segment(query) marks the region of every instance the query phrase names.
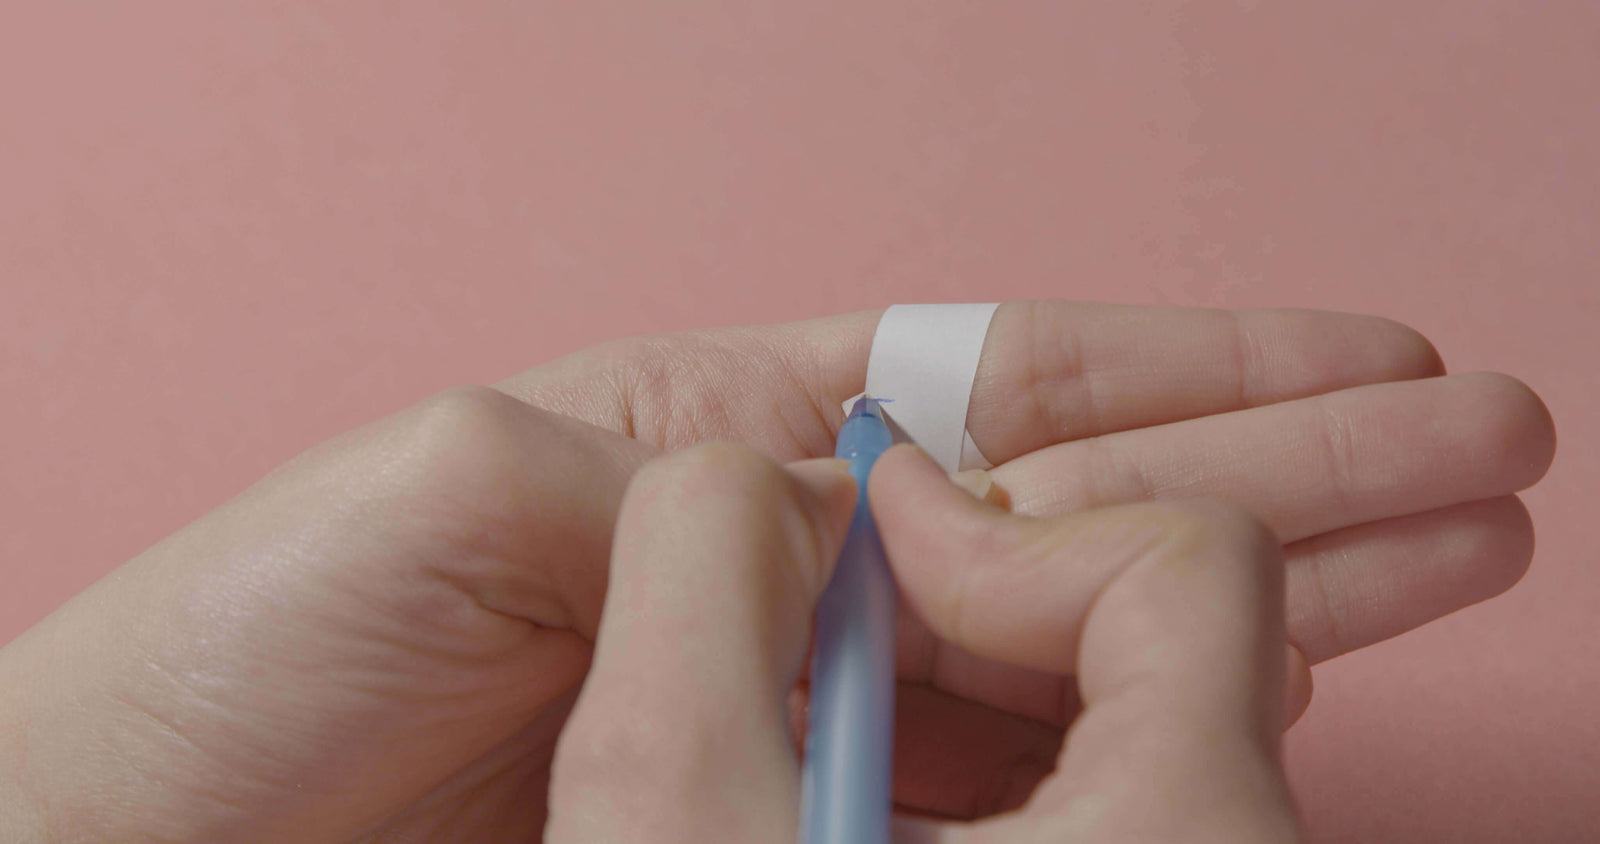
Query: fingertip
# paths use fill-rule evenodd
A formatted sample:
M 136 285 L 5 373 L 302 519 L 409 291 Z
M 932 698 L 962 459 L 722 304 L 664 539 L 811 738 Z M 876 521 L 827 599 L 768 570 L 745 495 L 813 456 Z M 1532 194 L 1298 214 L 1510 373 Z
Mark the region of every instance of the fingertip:
M 925 575 L 958 575 L 971 561 L 992 558 L 998 552 L 995 541 L 999 533 L 1011 540 L 1011 534 L 1001 528 L 1016 517 L 961 488 L 925 451 L 914 445 L 896 445 L 880 457 L 869 479 L 869 500 L 892 565 L 899 573 L 906 565 Z M 912 591 L 916 591 L 920 578 L 912 582 Z M 1002 542 L 1006 550 L 1016 543 Z
M 900 476 L 926 479 L 936 475 L 943 476 L 943 471 L 928 453 L 921 447 L 913 443 L 897 443 L 881 455 L 876 462 L 871 480 L 873 484 L 892 483 Z
M 1557 446 L 1557 435 L 1553 416 L 1542 398 L 1527 384 L 1512 376 L 1496 372 L 1474 372 L 1459 376 L 1463 384 L 1471 384 L 1473 417 L 1472 433 L 1476 440 L 1470 445 L 1475 453 L 1498 456 L 1509 471 L 1505 481 L 1516 491 L 1531 487 L 1543 478 L 1552 464 Z
M 881 521 L 893 521 L 909 517 L 932 518 L 934 513 L 949 512 L 950 508 L 969 511 L 986 510 L 988 490 L 995 488 L 991 478 L 984 496 L 975 496 L 972 491 L 955 481 L 926 451 L 914 444 L 897 444 L 880 456 L 869 479 L 869 496 L 873 504 L 873 513 Z

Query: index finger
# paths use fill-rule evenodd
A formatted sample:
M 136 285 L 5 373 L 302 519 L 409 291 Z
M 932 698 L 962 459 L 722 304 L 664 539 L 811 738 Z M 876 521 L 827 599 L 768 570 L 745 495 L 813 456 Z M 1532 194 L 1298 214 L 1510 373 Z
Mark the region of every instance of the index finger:
M 1043 833 L 1066 840 L 1287 841 L 1294 837 L 1295 817 L 1279 761 L 1285 686 L 1284 575 L 1279 541 L 1266 527 L 1237 508 L 1217 502 L 1140 504 L 1041 519 L 1005 515 L 938 483 L 937 470 L 902 447 L 879 458 L 885 474 L 873 477 L 872 504 L 902 590 L 929 625 L 959 645 L 1003 662 L 1074 673 L 1084 708 L 1071 727 L 1056 771 L 1038 787 L 1021 811 L 968 826 L 933 825 L 921 840 L 946 843 L 1036 840 Z M 962 564 L 951 568 L 929 551 L 931 542 L 966 546 Z M 1007 581 L 974 586 L 986 568 L 1009 568 Z M 908 506 L 905 499 L 914 486 L 926 493 Z
M 1429 341 L 1407 326 L 1376 317 L 1307 310 L 1227 310 L 1129 306 L 1045 300 L 1004 304 L 991 323 L 973 389 L 967 426 L 983 453 L 996 463 L 1060 442 L 1294 399 L 1371 383 L 1442 375 L 1443 365 Z M 498 387 L 522 400 L 669 448 L 715 439 L 737 439 L 782 459 L 826 456 L 840 423 L 839 401 L 861 390 L 880 310 L 781 325 L 697 331 L 614 342 L 552 362 L 502 382 Z

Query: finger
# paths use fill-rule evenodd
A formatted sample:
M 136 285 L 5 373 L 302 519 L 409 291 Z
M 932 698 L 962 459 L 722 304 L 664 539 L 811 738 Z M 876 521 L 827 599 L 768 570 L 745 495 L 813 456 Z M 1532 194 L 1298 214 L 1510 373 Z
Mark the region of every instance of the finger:
M 1289 841 L 1295 838 L 1295 819 L 1279 756 L 1284 712 L 1283 573 L 1278 540 L 1254 519 L 1227 508 L 1147 514 L 1167 523 L 1168 537 L 1120 571 L 1095 599 L 1082 629 L 1077 676 L 1085 708 L 1072 728 L 1057 774 L 1041 786 L 1014 825 L 1088 824 L 1099 840 Z
M 1525 572 L 1533 553 L 1534 535 L 1525 507 L 1515 497 L 1509 496 L 1341 530 L 1292 544 L 1286 548 L 1288 635 L 1301 651 L 1290 658 L 1315 663 L 1393 636 L 1509 588 Z M 1067 725 L 1079 710 L 1074 679 L 1059 672 L 1023 668 L 971 653 L 937 637 L 914 613 L 901 613 L 900 679 L 928 684 L 948 694 L 1057 727 Z M 967 581 L 965 594 L 949 600 L 975 616 L 1012 614 L 1012 591 L 1027 592 L 1025 585 L 1008 590 L 983 590 L 983 581 Z M 944 542 L 917 562 L 925 577 L 938 577 L 945 554 L 954 566 L 964 564 L 974 548 Z M 1296 717 L 1309 701 L 1310 679 L 1292 671 L 1289 708 Z
M 1286 543 L 1340 528 L 1512 493 L 1538 482 L 1552 462 L 1555 440 L 1552 418 L 1538 397 L 1517 380 L 1491 373 L 1474 373 L 1399 385 L 1373 385 L 1282 404 L 1063 444 L 1020 458 L 991 472 L 1009 494 L 1016 512 L 1040 515 L 1146 500 L 1197 497 L 1222 497 L 1263 518 Z
M 1018 808 L 1053 769 L 1064 737 L 1064 730 L 917 684 L 900 684 L 896 692 L 894 801 L 901 810 L 954 819 L 979 818 Z
M 704 446 L 665 458 L 642 471 L 628 491 L 619 518 L 609 587 L 591 672 L 558 749 L 551 795 L 551 840 L 589 841 L 789 841 L 798 827 L 798 768 L 787 728 L 786 699 L 800 672 L 809 637 L 811 613 L 833 566 L 855 503 L 855 483 L 838 461 L 826 460 L 785 469 L 742 446 Z
M 1301 310 L 1232 311 L 1120 306 L 1052 300 L 1007 303 L 994 316 L 973 388 L 968 427 L 981 451 L 997 463 L 1054 443 L 1298 398 L 1363 384 L 1442 375 L 1444 368 L 1432 346 L 1414 330 L 1376 317 Z M 545 365 L 503 382 L 499 387 L 524 400 L 668 448 L 714 439 L 737 439 L 784 458 L 828 455 L 840 420 L 839 402 L 862 388 L 879 312 L 861 313 L 778 326 L 702 331 L 617 342 Z M 753 385 L 752 390 L 728 391 L 729 384 Z
M 1082 620 L 1097 592 L 1125 565 L 1165 539 L 1165 524 L 1138 507 L 1071 515 L 1048 520 L 1012 515 L 979 501 L 949 482 L 929 458 L 916 447 L 896 446 L 879 459 L 872 478 L 872 506 L 906 601 L 939 641 L 925 665 L 917 666 L 915 646 L 902 645 L 902 654 L 913 655 L 903 676 L 925 680 L 946 691 L 1062 726 L 1076 715 L 1078 702 L 1067 676 L 1076 670 L 1076 620 Z M 1069 571 L 1059 572 L 1052 569 L 1070 558 Z
M 1002 488 L 996 484 L 991 474 L 987 470 L 976 469 L 962 471 L 951 474 L 951 481 L 958 487 L 964 490 L 978 500 L 1004 508 L 1009 508 L 1009 500 Z
M 1018 807 L 1054 766 L 1065 732 L 1062 727 L 990 706 L 916 682 L 900 682 L 895 693 L 893 802 L 896 811 L 934 817 L 972 819 Z M 797 753 L 802 748 L 807 716 L 807 692 L 804 681 L 789 698 L 789 723 Z
M 922 642 L 910 631 L 903 637 L 902 655 L 913 659 L 907 677 L 923 676 L 947 690 L 1044 718 L 1061 693 L 1052 675 L 1070 671 L 1071 643 L 1055 640 L 1050 615 L 1061 608 L 1037 586 L 1041 564 L 1037 549 L 1016 550 L 1006 543 L 1031 535 L 1027 520 L 985 506 L 954 487 L 912 449 L 899 447 L 883 455 L 873 476 L 873 504 L 891 556 L 916 570 L 913 578 L 902 578 L 902 592 L 935 634 L 990 660 L 1003 643 L 1030 642 L 1037 648 L 1020 666 L 1035 670 L 1036 676 L 1008 677 L 1005 682 L 963 662 L 959 654 Z M 1531 557 L 1532 529 L 1520 504 L 1510 497 L 1339 530 L 1289 546 L 1289 634 L 1313 663 L 1393 635 L 1507 589 L 1525 570 Z M 1079 612 L 1115 568 L 1115 553 L 1089 555 L 1075 567 L 1075 605 Z M 1103 542 L 1138 541 L 1140 535 L 1122 536 L 1106 531 Z
M 1533 536 L 1524 507 L 1512 496 L 1348 529 L 1297 543 L 1287 549 L 1288 630 L 1315 662 L 1418 625 L 1456 606 L 1487 598 L 1488 594 L 1461 591 L 1493 582 L 1474 571 L 1522 572 L 1531 556 Z M 1079 712 L 1075 678 L 1056 673 L 1024 669 L 974 655 L 948 643 L 938 643 L 920 624 L 916 635 L 901 644 L 901 674 L 903 681 L 897 724 L 902 740 L 899 756 L 916 760 L 904 766 L 896 785 L 896 800 L 907 808 L 944 817 L 973 818 L 1012 808 L 1018 795 L 1028 794 L 1027 775 L 1042 778 L 1040 762 L 1056 752 L 1064 728 Z M 1293 646 L 1286 649 L 1287 723 L 1297 721 L 1309 704 L 1313 687 L 1306 656 Z M 910 709 L 908 690 L 922 683 L 932 684 L 923 697 L 954 702 L 947 706 Z M 1431 591 L 1395 582 L 1413 576 L 1435 586 Z M 961 741 L 969 733 L 992 737 L 991 743 Z M 959 706 L 961 724 L 940 720 Z M 1005 608 L 972 608 L 974 612 L 1005 612 Z M 1433 598 L 1439 603 L 1416 602 L 1418 595 Z M 1503 578 L 1492 591 L 1511 585 Z
M 1065 728 L 918 683 L 900 683 L 897 693 L 895 724 L 895 766 L 894 799 L 898 811 L 947 819 L 975 820 L 1020 808 L 1054 769 L 1066 733 Z M 1304 656 L 1292 646 L 1286 648 L 1285 724 L 1292 724 L 1303 715 L 1312 697 L 1312 677 Z M 1074 678 L 1065 678 L 1072 691 L 1074 719 L 1080 707 Z
M 1024 666 L 1076 671 L 1086 710 L 1074 726 L 1062 767 L 1007 827 L 980 825 L 968 829 L 974 840 L 1008 840 L 999 832 L 1045 815 L 1067 815 L 1084 792 L 1102 795 L 1092 829 L 1131 838 L 1246 822 L 1265 813 L 1273 826 L 1292 821 L 1276 760 L 1278 737 L 1286 719 L 1282 565 L 1275 536 L 1233 508 L 1196 504 L 1135 506 L 1035 521 L 999 513 L 946 484 L 936 484 L 937 468 L 910 448 L 885 453 L 872 483 L 873 505 L 892 564 L 909 599 L 936 632 L 973 651 Z M 973 614 L 947 571 L 934 572 L 918 549 L 965 533 L 985 552 L 966 556 L 966 577 L 1003 564 L 1015 573 L 1004 589 L 1012 619 Z M 906 495 L 915 487 L 924 490 L 920 508 L 891 506 L 891 491 Z
M 1018 807 L 1054 766 L 1065 732 L 1061 727 L 953 695 L 919 682 L 900 682 L 895 693 L 893 801 L 896 811 L 945 818 L 973 819 Z M 807 716 L 807 692 L 804 681 L 789 698 L 789 722 L 796 750 L 802 749 Z
M 978 702 L 975 695 L 956 694 L 919 683 L 901 682 L 896 698 L 894 800 L 899 811 L 948 819 L 973 820 L 1017 809 L 1055 768 L 1068 721 L 1056 724 Z M 1298 720 L 1311 701 L 1312 679 L 1305 658 L 1292 646 L 1286 647 L 1286 725 Z M 1071 702 L 1064 705 L 1075 719 L 1080 709 L 1075 679 L 1055 677 L 1070 688 Z M 791 711 L 791 724 L 803 725 L 803 708 Z M 995 662 L 987 664 L 993 669 L 1008 668 Z
M 1306 310 L 1217 310 L 1028 302 L 996 315 L 974 385 L 968 425 L 980 450 L 994 462 L 1003 462 L 1049 444 L 1274 403 L 1364 384 L 1443 375 L 1444 365 L 1430 343 L 1413 329 L 1382 318 Z
M 1096 594 L 1119 570 L 1167 539 L 1165 522 L 1150 518 L 1148 506 L 1118 508 L 1040 519 L 1010 514 L 976 500 L 952 484 L 926 454 L 914 446 L 895 446 L 879 458 L 870 481 L 871 505 L 905 600 L 937 636 L 974 655 L 1041 672 L 1068 674 L 1076 669 L 1078 627 Z
M 1389 638 L 1509 589 L 1526 572 L 1535 550 L 1533 526 L 1525 506 L 1512 495 L 1421 514 L 1376 522 L 1314 537 L 1288 547 L 1288 630 L 1311 662 L 1318 662 Z

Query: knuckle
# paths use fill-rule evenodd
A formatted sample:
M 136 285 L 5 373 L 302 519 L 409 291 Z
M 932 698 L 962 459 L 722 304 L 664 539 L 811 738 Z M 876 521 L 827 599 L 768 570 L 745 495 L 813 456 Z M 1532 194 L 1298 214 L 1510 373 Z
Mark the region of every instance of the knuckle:
M 751 365 L 749 350 L 732 346 L 721 332 L 695 331 L 617 341 L 606 352 L 616 364 L 617 380 L 624 402 L 630 409 L 628 434 L 666 448 L 729 436 L 735 429 L 734 410 L 727 398 L 726 384 Z
M 522 408 L 518 401 L 488 387 L 464 386 L 449 389 L 430 398 L 419 405 L 412 421 L 413 444 L 419 457 L 446 462 L 478 462 L 471 459 L 487 452 L 498 454 L 514 443 L 517 413 Z
M 454 443 L 464 438 L 473 439 L 487 433 L 496 433 L 511 421 L 514 410 L 523 406 L 517 400 L 489 387 L 468 385 L 449 388 L 421 402 L 415 409 L 412 420 L 416 432 L 427 440 Z
M 455 501 L 474 508 L 486 502 L 510 502 L 521 489 L 530 455 L 526 454 L 531 410 L 516 399 L 487 387 L 453 387 L 422 402 L 403 418 L 398 444 L 390 449 L 394 459 L 401 464 L 395 473 L 407 495 L 441 503 Z

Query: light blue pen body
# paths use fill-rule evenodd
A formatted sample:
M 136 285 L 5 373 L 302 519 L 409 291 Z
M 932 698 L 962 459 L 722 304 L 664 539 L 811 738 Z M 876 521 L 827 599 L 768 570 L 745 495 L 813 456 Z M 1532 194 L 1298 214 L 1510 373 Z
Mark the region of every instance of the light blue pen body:
M 890 824 L 895 670 L 895 616 L 897 592 L 867 500 L 867 479 L 877 458 L 892 445 L 892 437 L 877 400 L 862 398 L 855 403 L 839 435 L 835 456 L 847 460 L 861 492 L 838 564 L 818 604 L 813 658 L 810 675 L 810 702 L 802 799 L 801 844 L 887 844 Z

